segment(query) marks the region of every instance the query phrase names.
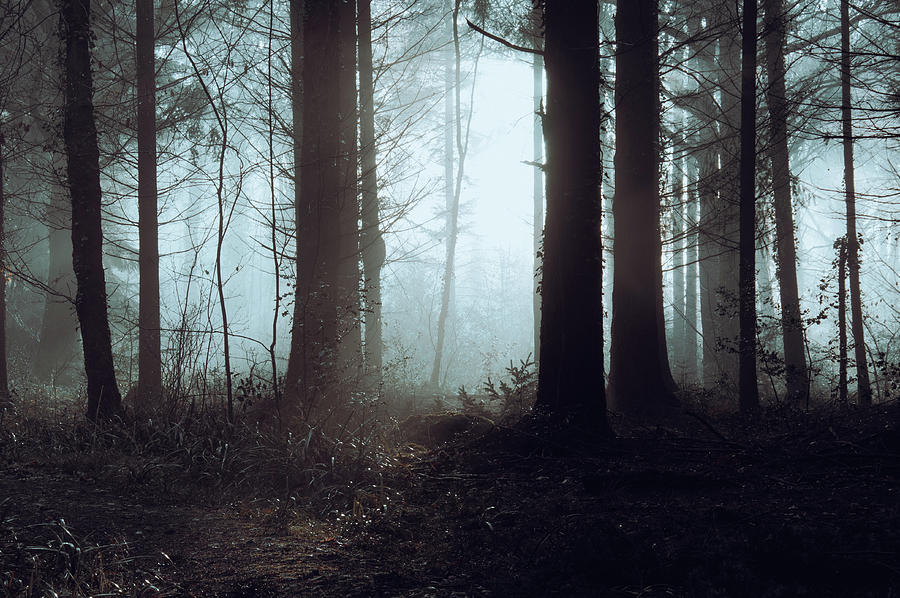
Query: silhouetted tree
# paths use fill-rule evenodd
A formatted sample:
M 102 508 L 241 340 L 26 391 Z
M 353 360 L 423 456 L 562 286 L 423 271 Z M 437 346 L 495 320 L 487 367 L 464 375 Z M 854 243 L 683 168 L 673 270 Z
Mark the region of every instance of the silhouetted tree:
M 298 95 L 296 81 L 293 89 L 295 140 L 302 139 L 299 152 L 295 149 L 295 196 L 297 249 L 295 300 L 290 353 L 285 379 L 285 397 L 307 411 L 315 400 L 325 399 L 334 374 L 339 329 L 336 295 L 340 255 L 340 200 L 342 193 L 341 141 L 340 92 L 340 18 L 338 3 L 293 0 L 291 4 L 292 29 L 302 24 L 302 98 Z M 296 44 L 300 43 L 295 35 L 292 41 L 293 77 L 298 75 Z M 297 124 L 302 125 L 302 135 L 297 136 Z
M 75 303 L 81 330 L 88 390 L 87 417 L 92 420 L 109 418 L 120 410 L 121 397 L 116 380 L 112 356 L 103 260 L 99 155 L 93 109 L 93 94 L 90 47 L 90 0 L 63 0 L 61 8 L 61 24 L 65 45 L 65 70 L 66 80 L 64 136 L 68 160 L 67 171 L 72 204 L 73 264 L 78 287 Z
M 769 157 L 771 161 L 776 233 L 777 270 L 781 307 L 781 323 L 784 346 L 787 392 L 788 400 L 803 404 L 808 398 L 808 376 L 797 277 L 793 213 L 790 175 L 788 137 L 788 117 L 789 109 L 786 89 L 785 40 L 787 28 L 786 14 L 783 0 L 765 0 L 764 13 L 764 30 L 768 86 L 766 96 L 769 113 Z
M 756 76 L 757 54 L 757 0 L 743 0 L 741 91 L 740 157 L 740 220 L 739 243 L 740 253 L 739 276 L 740 361 L 739 378 L 739 400 L 741 412 L 754 414 L 759 408 L 756 356 L 756 212 Z
M 841 38 L 841 112 L 847 236 L 846 235 L 850 301 L 851 305 L 851 329 L 853 337 L 857 374 L 857 384 L 860 405 L 869 405 L 872 401 L 862 317 L 859 258 L 859 242 L 856 225 L 856 198 L 854 165 L 851 84 L 849 0 L 840 0 Z
M 675 402 L 665 350 L 664 327 L 660 325 L 662 311 L 659 168 L 660 152 L 658 44 L 657 37 L 658 8 L 656 0 L 630 0 L 617 3 L 616 24 L 617 43 L 615 97 L 616 113 L 615 193 L 613 207 L 615 217 L 613 309 L 609 387 L 611 405 L 618 410 L 630 413 L 655 413 L 672 406 Z
M 598 9 L 596 0 L 546 0 L 544 4 L 544 58 L 547 77 L 547 105 L 544 120 L 544 135 L 546 142 L 546 184 L 547 214 L 545 228 L 542 291 L 541 348 L 536 408 L 563 422 L 607 435 L 606 404 L 602 375 L 603 351 L 601 201 L 600 193 L 601 171 L 599 74 L 598 69 Z M 655 329 L 656 321 L 652 316 L 649 322 Z
M 138 392 L 142 399 L 157 399 L 162 391 L 160 334 L 160 298 L 157 197 L 156 115 L 156 88 L 154 42 L 154 17 L 153 0 L 136 0 L 136 64 L 138 108 L 137 121 L 138 163 L 139 253 L 139 266 L 140 274 L 139 295 Z

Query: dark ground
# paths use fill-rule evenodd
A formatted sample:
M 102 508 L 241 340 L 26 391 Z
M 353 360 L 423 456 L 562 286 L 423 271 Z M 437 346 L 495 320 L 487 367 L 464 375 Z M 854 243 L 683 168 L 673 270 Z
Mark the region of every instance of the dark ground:
M 900 596 L 900 433 L 889 409 L 865 411 L 843 409 L 815 415 L 776 414 L 750 428 L 729 417 L 699 416 L 657 427 L 629 428 L 626 422 L 613 422 L 620 438 L 607 444 L 571 449 L 523 430 L 497 427 L 481 438 L 465 438 L 431 451 L 401 450 L 369 485 L 331 493 L 332 499 L 214 498 L 207 490 L 193 497 L 190 488 L 141 484 L 140 479 L 83 471 L 37 453 L 28 461 L 0 456 L 0 595 L 47 595 L 50 581 L 72 593 L 97 594 L 148 596 L 499 596 L 695 596 L 752 597 Z

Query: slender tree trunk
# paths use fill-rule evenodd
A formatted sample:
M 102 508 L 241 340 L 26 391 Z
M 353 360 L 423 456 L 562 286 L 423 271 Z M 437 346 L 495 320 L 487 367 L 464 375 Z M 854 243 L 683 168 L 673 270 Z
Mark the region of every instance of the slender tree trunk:
M 139 294 L 138 393 L 143 401 L 157 399 L 162 393 L 160 331 L 160 299 L 157 198 L 155 70 L 154 51 L 154 17 L 153 0 L 137 0 L 137 24 L 136 39 L 138 111 L 137 119 L 138 163 L 139 253 L 139 269 L 140 275 Z
M 98 145 L 94 121 L 92 78 L 90 63 L 90 0 L 63 0 L 61 11 L 61 27 L 65 41 L 66 100 L 65 105 L 64 137 L 68 159 L 68 179 L 72 203 L 73 264 L 78 287 L 75 304 L 81 328 L 88 390 L 87 415 L 90 420 L 107 419 L 120 411 L 121 399 L 115 376 L 107 309 L 107 298 L 102 257 L 101 194 Z
M 450 316 L 455 270 L 456 247 L 458 238 L 459 190 L 454 183 L 454 132 L 458 140 L 461 136 L 461 107 L 460 103 L 461 63 L 458 26 L 456 21 L 460 6 L 460 0 L 454 0 L 451 11 L 449 0 L 444 5 L 449 19 L 448 23 L 453 55 L 448 53 L 445 74 L 445 205 L 447 211 L 446 236 L 446 253 L 442 280 L 441 303 L 436 332 L 435 355 L 429 384 L 434 388 L 439 385 L 447 325 Z M 457 175 L 462 170 L 462 159 L 461 148 L 457 142 L 457 150 L 460 154 L 460 162 L 457 168 Z
M 716 213 L 720 202 L 718 181 L 719 177 L 719 151 L 717 122 L 712 116 L 718 111 L 712 81 L 700 90 L 699 112 L 709 116 L 698 124 L 698 131 L 695 145 L 700 146 L 695 155 L 697 164 L 696 193 L 697 258 L 698 284 L 699 290 L 698 300 L 702 333 L 701 342 L 702 346 L 700 375 L 704 388 L 714 389 L 721 378 L 717 350 L 717 289 L 720 265 L 720 253 L 716 231 Z M 704 29 L 700 15 L 689 19 L 689 34 L 701 40 L 695 49 L 697 73 L 716 73 L 717 59 L 714 40 L 707 38 L 713 25 L 708 21 Z
M 540 354 L 541 304 L 540 289 L 541 258 L 544 218 L 544 173 L 542 168 L 544 143 L 542 119 L 544 86 L 544 63 L 542 54 L 533 54 L 532 59 L 532 67 L 533 83 L 532 90 L 534 119 L 533 124 L 532 153 L 533 167 L 533 232 L 534 278 L 532 308 L 533 314 L 533 352 L 535 364 L 539 364 Z M 541 33 L 542 17 L 540 7 L 536 4 L 532 13 L 533 29 L 532 41 L 534 48 L 540 49 L 542 45 L 542 37 Z
M 361 218 L 362 225 L 361 246 L 365 285 L 365 351 L 367 375 L 380 387 L 382 382 L 383 364 L 381 272 L 386 256 L 385 243 L 380 229 L 376 150 L 374 98 L 374 77 L 371 32 L 371 0 L 359 0 L 358 13 L 360 100 L 361 191 L 362 195 Z
M 680 135 L 673 145 L 673 159 L 671 175 L 672 186 L 671 201 L 671 221 L 673 240 L 672 246 L 673 268 L 672 272 L 673 310 L 671 346 L 676 377 L 683 382 L 685 377 L 686 362 L 685 347 L 686 326 L 685 315 L 685 300 L 684 223 L 683 181 L 684 173 L 684 144 L 683 139 Z
M 358 115 L 357 104 L 357 34 L 356 29 L 357 19 L 356 0 L 345 0 L 339 3 L 340 51 L 340 108 L 341 130 L 341 196 L 339 201 L 340 219 L 340 258 L 337 294 L 339 302 L 340 334 L 340 373 L 349 381 L 357 381 L 361 373 L 362 363 L 361 313 L 360 300 L 360 235 L 359 224 L 360 212 L 358 166 L 359 160 L 357 126 Z
M 285 391 L 308 412 L 314 402 L 329 401 L 335 378 L 339 335 L 337 297 L 340 262 L 340 202 L 344 172 L 339 159 L 341 155 L 340 80 L 335 75 L 340 70 L 340 16 L 336 2 L 305 2 L 304 15 L 299 21 L 303 26 L 302 75 L 303 86 L 302 115 L 298 117 L 295 103 L 295 123 L 302 122 L 303 132 L 300 156 L 295 150 L 295 167 L 300 169 L 297 193 L 297 276 L 291 350 L 285 380 Z M 292 11 L 298 10 L 298 1 L 292 2 Z
M 756 199 L 756 75 L 757 53 L 757 0 L 744 0 L 743 9 L 741 99 L 740 208 L 740 243 L 739 296 L 740 334 L 739 400 L 741 412 L 750 414 L 759 410 L 756 353 Z
M 685 379 L 693 383 L 698 382 L 698 332 L 700 324 L 698 320 L 698 297 L 697 293 L 699 268 L 698 259 L 698 236 L 696 232 L 699 215 L 696 186 L 697 174 L 697 167 L 692 167 L 688 172 L 688 176 L 686 216 L 687 221 L 685 242 L 686 246 L 685 287 L 685 336 L 684 340 L 685 352 Z
M 861 405 L 870 405 L 872 401 L 862 317 L 859 258 L 859 244 L 856 226 L 856 206 L 852 120 L 850 47 L 849 0 L 840 0 L 841 20 L 841 107 L 847 228 L 847 258 L 850 287 L 851 317 L 851 328 L 853 336 L 857 375 L 859 401 Z
M 838 248 L 838 318 L 839 340 L 839 400 L 843 405 L 848 401 L 848 351 L 846 317 L 846 280 L 847 248 L 846 237 L 842 237 L 836 244 Z
M 673 406 L 675 402 L 665 348 L 661 267 L 659 165 L 659 98 L 657 21 L 658 9 L 656 0 L 629 0 L 617 2 L 616 25 L 617 46 L 615 95 L 616 115 L 615 193 L 613 206 L 615 217 L 613 312 L 609 387 L 611 404 L 617 410 L 628 413 L 657 413 Z
M 9 270 L 7 258 L 5 227 L 5 203 L 3 143 L 4 135 L 0 126 L 0 407 L 4 406 L 8 401 L 10 395 L 8 377 L 6 339 L 6 323 L 7 317 L 6 297 L 7 277 Z
M 544 119 L 544 135 L 546 142 L 546 183 L 547 209 L 544 243 L 542 294 L 541 351 L 536 408 L 569 426 L 591 430 L 605 436 L 609 434 L 602 376 L 603 350 L 601 203 L 600 128 L 598 6 L 596 0 L 547 0 L 544 4 L 545 60 L 547 79 L 547 107 Z
M 714 314 L 716 357 L 719 368 L 719 380 L 728 390 L 733 389 L 739 393 L 741 344 L 740 327 L 741 318 L 740 265 L 741 182 L 741 121 L 743 117 L 741 81 L 742 77 L 742 50 L 737 23 L 718 40 L 720 45 L 718 79 L 722 91 L 719 132 L 721 169 L 717 183 L 719 190 L 719 201 L 716 207 L 714 235 L 719 264 L 714 284 L 716 304 Z
M 278 208 L 275 187 L 275 161 L 274 136 L 275 132 L 273 98 L 273 78 L 272 71 L 275 5 L 273 1 L 269 7 L 269 19 L 267 35 L 267 134 L 271 229 L 270 235 L 274 277 L 274 306 L 271 329 L 272 337 L 268 348 L 272 373 L 271 382 L 279 428 L 281 424 L 281 391 L 279 383 L 277 360 L 278 322 L 281 315 L 281 275 L 282 253 L 278 248 Z
M 805 404 L 808 398 L 808 376 L 797 277 L 794 226 L 791 191 L 787 124 L 789 111 L 786 92 L 786 69 L 784 53 L 786 30 L 786 18 L 783 0 L 765 0 L 765 34 L 766 62 L 768 78 L 767 102 L 769 109 L 770 135 L 770 156 L 772 171 L 776 232 L 777 272 L 782 313 L 781 320 L 784 350 L 788 399 L 798 404 Z

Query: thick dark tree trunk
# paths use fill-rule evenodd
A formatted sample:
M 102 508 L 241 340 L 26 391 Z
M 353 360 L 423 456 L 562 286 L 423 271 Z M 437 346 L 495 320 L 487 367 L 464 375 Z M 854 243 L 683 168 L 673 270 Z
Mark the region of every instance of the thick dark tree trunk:
M 364 272 L 365 304 L 365 359 L 367 376 L 380 386 L 382 378 L 383 358 L 381 290 L 381 270 L 386 258 L 385 245 L 380 228 L 378 191 L 377 186 L 374 98 L 374 80 L 371 32 L 371 0 L 359 0 L 358 13 L 360 100 L 361 192 L 362 196 L 361 215 L 362 228 L 360 242 Z
M 544 172 L 539 166 L 543 161 L 543 134 L 542 117 L 544 86 L 544 62 L 542 54 L 533 54 L 532 59 L 532 75 L 533 81 L 532 90 L 534 119 L 533 124 L 532 159 L 535 165 L 533 171 L 533 232 L 534 278 L 532 308 L 533 314 L 533 352 L 535 364 L 539 363 L 540 352 L 541 302 L 540 290 L 541 248 L 544 220 Z M 541 22 L 541 12 L 537 3 L 532 14 L 533 25 L 532 46 L 537 49 L 541 48 L 543 38 L 540 32 Z
M 789 111 L 786 92 L 786 70 L 784 49 L 787 25 L 783 0 L 765 0 L 765 22 L 764 27 L 768 81 L 767 102 L 769 109 L 770 135 L 770 154 L 773 184 L 776 233 L 777 271 L 782 312 L 781 317 L 786 373 L 786 380 L 788 399 L 799 404 L 807 402 L 809 389 L 802 318 L 799 299 L 790 176 L 787 123 Z
M 90 66 L 90 0 L 63 0 L 61 10 L 61 25 L 66 45 L 65 58 L 66 89 L 64 137 L 68 159 L 67 172 L 72 204 L 73 265 L 77 282 L 76 309 L 81 327 L 88 391 L 87 417 L 92 420 L 109 418 L 120 411 L 121 399 L 115 376 L 107 309 L 107 298 L 102 257 L 101 195 L 98 145 L 94 121 L 92 78 Z
M 336 296 L 340 256 L 340 199 L 342 195 L 343 171 L 339 159 L 341 155 L 340 80 L 335 74 L 340 70 L 339 5 L 329 2 L 306 2 L 302 13 L 298 13 L 300 1 L 293 0 L 291 16 L 303 25 L 302 76 L 303 86 L 302 113 L 298 114 L 296 104 L 301 98 L 294 87 L 295 123 L 302 122 L 302 147 L 299 154 L 295 151 L 298 184 L 296 189 L 297 269 L 291 347 L 285 379 L 285 397 L 307 412 L 315 403 L 330 399 L 330 390 L 335 381 L 339 328 Z M 297 54 L 292 44 L 292 59 L 296 60 Z
M 541 350 L 536 408 L 565 424 L 609 435 L 602 375 L 603 351 L 602 275 L 600 131 L 601 117 L 598 64 L 598 9 L 596 0 L 546 0 L 544 5 L 545 65 L 548 85 L 544 133 L 546 144 L 546 185 L 547 211 L 545 228 L 542 291 Z
M 739 301 L 740 337 L 739 400 L 741 412 L 748 414 L 758 411 L 759 407 L 756 355 L 756 194 L 756 76 L 757 54 L 757 0 L 744 0 L 743 9 L 741 91 L 740 160 L 740 230 Z
M 338 300 L 338 316 L 340 320 L 340 350 L 339 361 L 340 373 L 347 382 L 358 381 L 362 366 L 361 310 L 360 301 L 360 235 L 359 224 L 360 212 L 358 163 L 359 159 L 357 127 L 357 34 L 356 29 L 357 19 L 356 0 L 346 0 L 339 3 L 340 51 L 340 67 L 341 173 L 341 195 L 339 200 L 340 220 L 340 257 L 337 294 Z
M 155 69 L 154 52 L 154 19 L 153 0 L 137 0 L 137 28 L 136 37 L 138 112 L 137 121 L 138 161 L 139 251 L 140 284 L 139 289 L 139 365 L 138 393 L 143 400 L 159 398 L 162 390 L 161 370 L 158 225 L 157 203 Z
M 656 413 L 674 406 L 675 402 L 666 354 L 662 310 L 659 171 L 658 52 L 657 29 L 658 8 L 656 0 L 618 1 L 616 17 L 617 42 L 615 99 L 616 109 L 615 196 L 613 207 L 615 218 L 613 312 L 611 335 L 610 400 L 613 408 L 626 413 Z
M 7 277 L 9 270 L 7 262 L 5 227 L 5 191 L 4 187 L 3 136 L 2 128 L 0 128 L 0 407 L 4 406 L 9 398 L 9 389 L 6 344 L 6 293 Z
M 862 317 L 859 260 L 859 245 L 856 226 L 856 206 L 852 119 L 850 45 L 849 0 L 840 0 L 841 20 L 841 103 L 845 190 L 846 194 L 847 259 L 850 287 L 851 323 L 857 372 L 857 382 L 860 405 L 869 405 L 872 401 Z

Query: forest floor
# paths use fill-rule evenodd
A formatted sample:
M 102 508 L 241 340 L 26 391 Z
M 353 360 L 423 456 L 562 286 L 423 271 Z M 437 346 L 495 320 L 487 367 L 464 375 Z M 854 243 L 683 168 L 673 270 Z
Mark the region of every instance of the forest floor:
M 478 438 L 465 437 L 431 451 L 405 450 L 369 480 L 378 480 L 331 500 L 284 500 L 274 492 L 225 496 L 179 481 L 176 488 L 145 482 L 133 462 L 127 475 L 112 475 L 37 451 L 8 451 L 0 441 L 0 595 L 67 595 L 200 596 L 406 596 L 645 596 L 754 596 L 900 596 L 900 435 L 894 406 L 865 411 L 845 408 L 814 414 L 773 414 L 750 427 L 733 416 L 696 415 L 660 426 L 636 427 L 616 420 L 617 440 L 572 449 L 522 429 L 498 427 Z

